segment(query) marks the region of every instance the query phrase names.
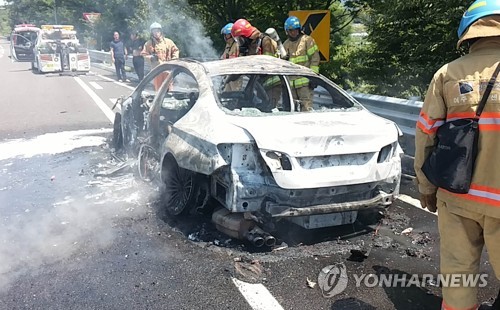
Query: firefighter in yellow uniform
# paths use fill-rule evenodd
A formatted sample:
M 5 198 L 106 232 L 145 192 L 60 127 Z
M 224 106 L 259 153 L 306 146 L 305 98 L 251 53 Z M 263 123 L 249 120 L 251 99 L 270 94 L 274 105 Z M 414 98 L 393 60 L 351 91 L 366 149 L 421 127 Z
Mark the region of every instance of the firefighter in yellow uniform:
M 320 58 L 318 46 L 316 44 L 314 39 L 301 31 L 302 27 L 298 18 L 294 16 L 289 16 L 285 22 L 284 27 L 287 34 L 288 38 L 283 44 L 289 58 L 289 61 L 312 69 L 314 72 L 319 73 L 319 66 Z M 292 78 L 291 80 L 294 98 L 300 100 L 301 104 L 301 111 L 312 111 L 312 103 L 313 91 L 310 86 L 309 79 L 302 77 Z
M 151 68 L 153 68 L 160 64 L 172 59 L 176 59 L 179 58 L 179 50 L 175 43 L 171 40 L 163 36 L 162 30 L 162 26 L 158 23 L 154 22 L 150 27 L 151 39 L 146 42 L 142 51 L 141 55 L 150 60 L 151 64 Z M 155 90 L 158 90 L 163 82 L 168 76 L 168 73 L 165 72 L 158 75 L 153 81 L 153 83 Z
M 233 25 L 233 23 L 228 23 L 221 29 L 221 33 L 223 36 L 226 43 L 223 54 L 221 55 L 221 59 L 228 59 L 238 57 L 238 45 L 234 39 L 231 34 L 231 30 Z
M 233 23 L 228 23 L 221 29 L 221 33 L 223 36 L 226 43 L 223 54 L 221 55 L 221 59 L 226 59 L 235 58 L 239 56 L 239 48 L 237 43 L 231 34 Z M 236 79 L 238 80 L 227 82 L 225 87 L 225 91 L 236 91 L 241 89 L 242 83 L 242 79 Z
M 489 260 L 497 278 L 500 278 L 500 166 L 496 162 L 500 156 L 500 81 L 496 83 L 487 101 L 479 122 L 479 150 L 476 159 L 471 188 L 467 194 L 455 194 L 435 186 L 427 180 L 421 168 L 426 158 L 435 146 L 437 129 L 446 121 L 474 116 L 476 108 L 492 75 L 500 60 L 500 2 L 493 0 L 476 0 L 463 15 L 458 30 L 458 47 L 462 44 L 468 44 L 469 53 L 441 67 L 434 75 L 427 92 L 417 124 L 415 141 L 416 147 L 414 164 L 420 196 L 421 206 L 433 212 L 438 211 L 438 222 L 440 237 L 440 264 L 441 274 L 478 275 L 481 255 L 484 246 L 488 249 Z M 442 287 L 443 299 L 442 310 L 478 309 L 477 288 L 462 283 L 457 287 Z

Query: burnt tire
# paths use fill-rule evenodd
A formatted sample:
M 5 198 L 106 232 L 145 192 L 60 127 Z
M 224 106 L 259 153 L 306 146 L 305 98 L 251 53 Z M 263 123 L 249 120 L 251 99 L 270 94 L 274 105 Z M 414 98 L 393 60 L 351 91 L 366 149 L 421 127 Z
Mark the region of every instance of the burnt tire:
M 112 145 L 116 152 L 117 151 L 121 150 L 123 147 L 123 136 L 121 123 L 122 119 L 121 115 L 118 111 L 117 113 L 116 111 L 113 126 L 113 134 Z
M 156 177 L 158 173 L 159 157 L 155 150 L 151 146 L 146 144 L 142 144 L 139 150 L 137 165 L 139 176 L 143 181 L 148 182 L 152 182 Z
M 175 160 L 172 158 L 166 158 L 163 164 L 162 178 L 164 185 L 162 200 L 166 210 L 169 214 L 177 216 L 178 215 L 188 215 L 194 206 L 198 190 L 197 175 L 192 171 L 179 167 Z

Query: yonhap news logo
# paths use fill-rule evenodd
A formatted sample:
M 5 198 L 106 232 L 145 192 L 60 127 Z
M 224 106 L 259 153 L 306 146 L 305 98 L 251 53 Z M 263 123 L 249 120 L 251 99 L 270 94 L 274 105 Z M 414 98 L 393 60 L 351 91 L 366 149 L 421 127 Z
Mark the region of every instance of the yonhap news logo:
M 322 292 L 322 295 L 326 298 L 330 298 L 343 292 L 347 287 L 348 282 L 347 269 L 344 263 L 337 263 L 337 264 L 324 267 L 320 272 L 318 276 L 318 285 Z
M 322 293 L 325 298 L 331 298 L 343 292 L 347 288 L 351 275 L 351 282 L 356 288 L 363 287 L 371 288 L 378 287 L 400 287 L 404 288 L 413 287 L 418 287 L 423 288 L 427 286 L 444 287 L 486 287 L 488 283 L 488 274 L 411 274 L 399 272 L 392 272 L 373 274 L 356 274 L 348 275 L 346 267 L 344 263 L 337 263 L 337 264 L 326 266 L 320 272 L 318 276 L 318 285 Z

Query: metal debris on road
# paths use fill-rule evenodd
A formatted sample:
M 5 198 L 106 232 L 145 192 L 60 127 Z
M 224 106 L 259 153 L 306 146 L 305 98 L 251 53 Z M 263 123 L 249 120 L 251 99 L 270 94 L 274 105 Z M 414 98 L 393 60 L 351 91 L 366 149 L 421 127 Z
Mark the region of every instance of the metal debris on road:
M 310 278 L 306 278 L 307 284 L 307 285 L 309 288 L 313 288 L 315 287 L 317 283 L 310 280 L 308 279 Z

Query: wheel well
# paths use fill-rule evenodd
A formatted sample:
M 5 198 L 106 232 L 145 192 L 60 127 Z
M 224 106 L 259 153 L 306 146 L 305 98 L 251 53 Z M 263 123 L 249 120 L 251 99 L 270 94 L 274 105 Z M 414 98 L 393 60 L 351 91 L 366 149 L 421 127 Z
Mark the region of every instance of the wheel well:
M 165 180 L 164 177 L 164 173 L 169 162 L 171 163 L 172 161 L 176 163 L 177 165 L 177 162 L 175 158 L 172 153 L 166 153 L 163 157 L 161 161 L 160 180 L 161 180 L 163 184 Z

